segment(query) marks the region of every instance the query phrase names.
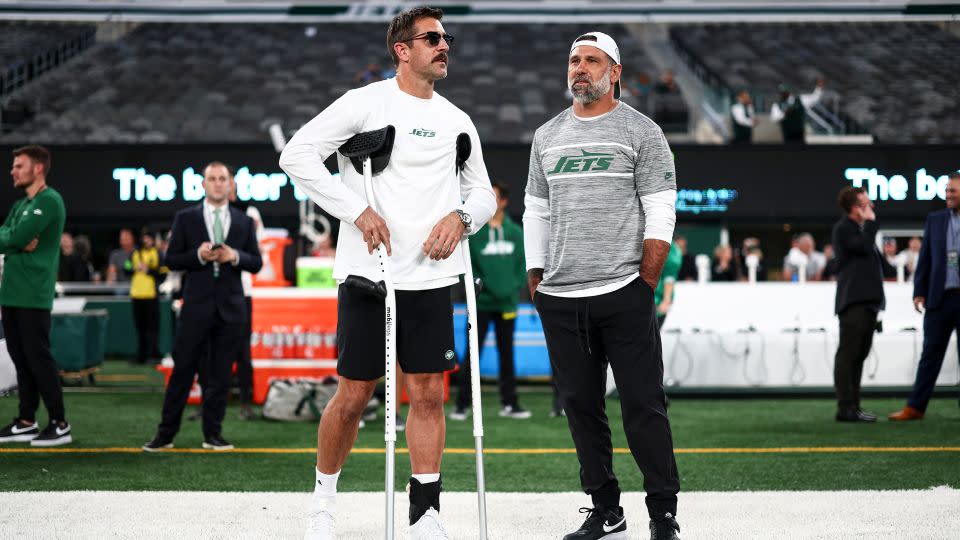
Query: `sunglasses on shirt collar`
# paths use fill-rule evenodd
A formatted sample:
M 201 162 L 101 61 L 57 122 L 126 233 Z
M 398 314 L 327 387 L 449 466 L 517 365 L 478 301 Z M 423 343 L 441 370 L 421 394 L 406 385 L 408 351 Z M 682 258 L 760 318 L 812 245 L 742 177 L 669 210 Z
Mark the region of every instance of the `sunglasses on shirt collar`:
M 441 38 L 446 42 L 448 46 L 452 46 L 455 37 L 449 34 L 444 34 L 434 31 L 429 31 L 404 41 L 422 40 L 426 40 L 428 44 L 432 47 L 438 46 Z

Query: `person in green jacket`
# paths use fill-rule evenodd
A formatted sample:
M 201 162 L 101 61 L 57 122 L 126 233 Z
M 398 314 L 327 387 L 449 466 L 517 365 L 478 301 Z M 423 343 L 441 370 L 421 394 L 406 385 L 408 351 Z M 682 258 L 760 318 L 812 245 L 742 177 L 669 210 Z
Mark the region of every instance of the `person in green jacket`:
M 0 291 L 0 313 L 7 348 L 16 369 L 18 385 L 19 413 L 10 424 L 0 430 L 0 443 L 29 441 L 32 446 L 57 446 L 72 442 L 71 428 L 66 420 L 58 367 L 49 351 L 51 313 L 60 254 L 60 239 L 64 228 L 65 208 L 60 194 L 45 183 L 51 164 L 50 152 L 43 147 L 32 145 L 13 150 L 14 159 L 11 173 L 15 188 L 24 189 L 26 196 L 16 202 L 0 229 L 0 253 L 5 255 Z M 48 411 L 51 422 L 41 431 L 35 420 L 41 397 Z
M 673 289 L 683 262 L 683 253 L 675 241 L 672 244 L 664 265 L 658 285 L 654 293 L 654 303 L 656 307 L 656 313 L 658 328 L 662 328 L 663 324 L 672 304 L 674 293 Z
M 522 228 L 507 215 L 508 188 L 500 183 L 493 183 L 497 201 L 497 211 L 487 224 L 471 237 L 470 251 L 474 276 L 482 281 L 483 286 L 477 297 L 477 317 L 479 340 L 482 347 L 489 325 L 493 321 L 499 358 L 499 387 L 502 406 L 499 416 L 522 419 L 529 418 L 531 413 L 519 405 L 516 389 L 513 337 L 517 312 L 518 291 L 526 285 L 526 275 Z M 462 364 L 459 376 L 459 392 L 455 408 L 448 417 L 453 420 L 466 420 L 471 400 L 470 372 L 472 359 L 468 355 Z

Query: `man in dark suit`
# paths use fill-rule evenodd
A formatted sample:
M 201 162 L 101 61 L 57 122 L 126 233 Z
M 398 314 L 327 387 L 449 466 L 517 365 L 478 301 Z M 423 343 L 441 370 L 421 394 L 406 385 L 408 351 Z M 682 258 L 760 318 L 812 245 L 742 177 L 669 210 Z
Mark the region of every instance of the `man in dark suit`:
M 952 332 L 960 326 L 960 271 L 957 266 L 960 255 L 960 173 L 952 172 L 946 190 L 947 209 L 931 212 L 927 217 L 914 277 L 913 301 L 916 310 L 924 315 L 923 329 L 924 335 L 923 347 L 912 392 L 905 407 L 889 416 L 890 420 L 897 421 L 919 420 L 923 418 L 940 372 Z
M 185 271 L 183 293 L 184 304 L 180 316 L 173 356 L 175 365 L 167 388 L 162 411 L 162 419 L 154 439 L 143 446 L 144 451 L 152 452 L 172 447 L 195 374 L 204 371 L 202 419 L 204 440 L 203 448 L 226 451 L 233 448 L 221 435 L 221 427 L 225 412 L 231 366 L 238 357 L 242 346 L 249 347 L 249 343 L 242 343 L 245 325 L 249 316 L 241 281 L 241 271 L 258 272 L 262 265 L 253 221 L 241 211 L 228 205 L 228 198 L 234 178 L 228 168 L 220 162 L 214 162 L 205 167 L 203 185 L 206 197 L 202 204 L 180 211 L 175 217 L 165 263 L 169 269 Z
M 864 362 L 870 351 L 879 313 L 885 306 L 880 254 L 875 242 L 878 226 L 872 204 L 864 188 L 845 187 L 838 196 L 840 206 L 845 215 L 833 226 L 832 239 L 836 257 L 837 281 L 835 309 L 840 321 L 840 337 L 835 359 L 834 376 L 838 402 L 837 421 L 848 422 L 876 422 L 876 416 L 860 409 L 860 389 Z

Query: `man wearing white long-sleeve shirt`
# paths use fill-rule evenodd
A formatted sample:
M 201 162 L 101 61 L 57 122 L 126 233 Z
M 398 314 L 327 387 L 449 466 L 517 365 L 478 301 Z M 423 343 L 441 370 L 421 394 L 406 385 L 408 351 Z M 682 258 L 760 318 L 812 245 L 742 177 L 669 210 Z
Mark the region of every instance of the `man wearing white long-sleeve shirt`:
M 451 288 L 465 271 L 462 255 L 457 251 L 462 234 L 475 232 L 493 215 L 496 205 L 475 127 L 468 116 L 432 90 L 435 81 L 446 77 L 449 48 L 453 40 L 440 23 L 443 11 L 421 6 L 395 16 L 389 28 L 386 41 L 397 67 L 397 76 L 347 93 L 307 124 L 287 143 L 279 164 L 311 199 L 341 221 L 333 278 L 341 282 L 350 274 L 378 281 L 382 278 L 374 250 L 382 243 L 388 252 L 397 294 L 397 354 L 411 402 L 406 431 L 412 470 L 410 482 L 410 538 L 447 538 L 439 520 L 440 467 L 445 435 L 442 373 L 454 366 Z M 334 524 L 336 481 L 356 438 L 362 412 L 384 372 L 384 303 L 344 286 L 338 293 L 338 391 L 324 412 L 319 428 L 316 479 L 306 538 L 335 538 Z M 374 180 L 373 189 L 380 215 L 365 200 L 362 177 L 343 156 L 338 156 L 340 179 L 330 176 L 322 162 L 354 134 L 394 125 L 396 136 L 388 166 Z M 458 180 L 456 172 L 456 139 L 461 132 L 469 134 L 473 150 Z
M 754 108 L 750 94 L 747 90 L 741 90 L 737 95 L 737 102 L 731 106 L 731 112 L 733 137 L 731 142 L 736 143 L 748 143 L 752 142 L 752 137 L 753 129 L 757 122 L 754 113 Z
M 633 455 L 643 474 L 652 540 L 675 539 L 679 528 L 675 519 L 679 482 L 662 383 L 663 370 L 660 340 L 652 300 L 669 249 L 675 222 L 676 181 L 672 153 L 658 125 L 619 100 L 620 53 L 612 37 L 593 31 L 574 40 L 568 59 L 568 85 L 574 97 L 573 106 L 539 128 L 533 139 L 525 201 L 524 235 L 530 293 L 541 317 L 555 380 L 581 465 L 581 485 L 594 504 L 580 529 L 565 536 L 565 540 L 626 537 L 626 522 L 620 502 L 620 487 L 613 472 L 611 432 L 604 409 L 607 363 L 612 369 L 620 393 L 626 436 Z

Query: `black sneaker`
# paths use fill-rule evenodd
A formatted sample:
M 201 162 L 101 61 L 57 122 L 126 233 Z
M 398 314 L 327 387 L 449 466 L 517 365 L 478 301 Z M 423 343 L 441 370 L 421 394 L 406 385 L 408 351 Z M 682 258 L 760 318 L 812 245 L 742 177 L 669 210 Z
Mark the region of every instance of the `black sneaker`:
M 217 451 L 234 450 L 234 446 L 228 442 L 219 435 L 205 437 L 202 447 L 205 449 L 211 449 Z
M 240 410 L 238 414 L 239 419 L 243 421 L 250 421 L 256 419 L 256 414 L 252 408 L 249 404 L 245 404 L 240 406 Z
M 0 432 L 0 443 L 21 442 L 29 442 L 38 436 L 40 432 L 36 421 L 27 426 L 22 425 L 18 418 L 14 418 L 12 423 L 4 427 Z
M 680 528 L 677 522 L 671 513 L 666 513 L 663 518 L 650 520 L 650 524 L 651 540 L 680 540 L 679 532 Z
M 142 446 L 142 450 L 146 452 L 158 452 L 166 449 L 170 449 L 174 447 L 173 442 L 173 438 L 164 436 L 158 433 L 153 439 Z
M 72 442 L 71 429 L 70 425 L 64 421 L 62 426 L 58 421 L 51 421 L 49 425 L 34 438 L 30 442 L 31 446 L 38 447 L 53 447 L 68 444 Z
M 587 518 L 578 530 L 565 536 L 562 540 L 594 540 L 603 538 L 609 540 L 629 538 L 626 532 L 626 522 L 622 507 L 599 507 L 593 508 L 580 508 L 580 513 L 587 513 Z
M 841 422 L 872 423 L 876 422 L 877 418 L 876 416 L 858 409 L 844 409 L 838 411 L 836 415 L 836 421 Z

